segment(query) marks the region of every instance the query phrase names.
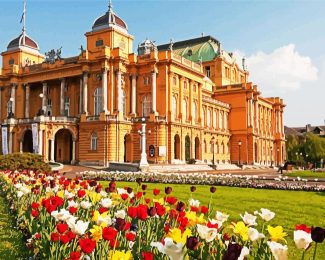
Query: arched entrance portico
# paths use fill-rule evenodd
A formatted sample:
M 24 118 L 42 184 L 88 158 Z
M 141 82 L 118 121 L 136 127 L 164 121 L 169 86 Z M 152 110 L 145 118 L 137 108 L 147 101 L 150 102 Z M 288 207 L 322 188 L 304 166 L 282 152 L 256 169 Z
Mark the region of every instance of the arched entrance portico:
M 73 158 L 72 157 L 72 136 L 71 132 L 67 129 L 59 129 L 55 135 L 54 148 L 54 161 L 66 164 L 70 164 Z
M 124 137 L 124 162 L 131 162 L 132 160 L 132 145 L 131 136 L 130 134 L 126 134 Z
M 180 157 L 180 138 L 178 134 L 177 133 L 174 137 L 174 159 L 178 159 L 179 161 Z
M 198 137 L 196 137 L 195 140 L 195 158 L 196 160 L 200 160 L 200 141 Z
M 191 158 L 190 148 L 191 144 L 190 137 L 187 135 L 185 138 L 185 161 L 189 161 L 191 159 L 190 156 Z
M 32 131 L 29 129 L 27 129 L 24 134 L 22 142 L 22 152 L 27 153 L 33 153 L 33 142 Z

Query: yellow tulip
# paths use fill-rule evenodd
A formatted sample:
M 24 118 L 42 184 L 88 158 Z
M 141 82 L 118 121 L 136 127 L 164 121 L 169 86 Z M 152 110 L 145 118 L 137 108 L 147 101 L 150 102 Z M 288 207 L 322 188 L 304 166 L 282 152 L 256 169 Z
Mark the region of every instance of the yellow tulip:
M 235 234 L 239 234 L 243 240 L 243 241 L 247 241 L 248 239 L 248 231 L 249 227 L 244 224 L 244 222 L 240 221 L 236 223 L 232 223 L 232 227 Z
M 187 237 L 190 237 L 192 233 L 191 234 L 191 230 L 187 228 L 182 234 L 180 229 L 178 228 L 173 228 L 172 230 L 171 228 L 167 236 L 168 237 L 172 238 L 175 243 L 183 242 L 181 243 L 185 246 Z
M 111 249 L 109 256 L 109 258 L 107 259 L 114 260 L 131 260 L 133 259 L 131 251 L 123 252 L 125 251 L 117 251 L 119 250 L 112 251 Z
M 92 229 L 90 229 L 90 231 L 94 240 L 97 242 L 101 239 L 102 239 L 102 228 L 98 226 L 94 225 Z
M 281 226 L 271 227 L 273 226 L 268 226 L 267 228 L 270 235 L 271 240 L 276 242 L 282 240 L 286 242 L 287 241 L 283 238 L 288 235 L 286 234 L 288 233 L 283 232 L 283 227 Z

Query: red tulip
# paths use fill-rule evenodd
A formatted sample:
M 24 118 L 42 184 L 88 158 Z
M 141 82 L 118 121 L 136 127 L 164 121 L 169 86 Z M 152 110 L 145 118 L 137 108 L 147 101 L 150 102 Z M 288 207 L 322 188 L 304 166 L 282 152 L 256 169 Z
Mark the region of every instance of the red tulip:
M 154 254 L 151 252 L 143 252 L 141 253 L 142 257 L 142 260 L 154 260 Z
M 62 234 L 66 231 L 68 230 L 68 225 L 65 223 L 60 224 L 62 223 L 58 223 L 56 227 L 58 232 L 61 234 Z
M 153 189 L 153 194 L 156 196 L 160 194 L 160 190 L 158 189 Z
M 85 254 L 89 254 L 94 250 L 96 246 L 96 242 L 88 238 L 84 238 L 86 239 L 79 239 L 79 244 L 81 249 Z
M 60 237 L 58 233 L 51 233 L 51 240 L 54 242 L 60 241 L 59 240 Z
M 114 240 L 116 237 L 118 233 L 119 232 L 115 229 L 111 227 L 106 227 L 104 228 L 103 228 L 102 232 L 102 236 L 104 240 Z
M 36 210 L 32 210 L 32 212 L 31 213 L 34 218 L 37 218 L 39 216 L 39 212 Z
M 125 236 L 128 241 L 134 241 L 136 236 L 135 233 L 131 232 L 128 233 L 127 232 Z

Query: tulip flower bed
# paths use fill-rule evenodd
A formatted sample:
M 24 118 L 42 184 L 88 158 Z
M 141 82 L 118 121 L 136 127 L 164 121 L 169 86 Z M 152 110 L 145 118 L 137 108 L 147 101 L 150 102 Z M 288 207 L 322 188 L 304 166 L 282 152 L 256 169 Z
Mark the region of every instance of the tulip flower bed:
M 27 171 L 17 172 L 8 171 L 0 174 L 0 186 L 8 201 L 11 209 L 17 216 L 17 224 L 27 238 L 28 246 L 35 258 L 42 259 L 170 259 L 174 260 L 183 259 L 273 259 L 287 259 L 288 249 L 286 240 L 293 237 L 301 258 L 307 249 L 309 253 L 315 254 L 314 259 L 321 255 L 322 251 L 316 252 L 315 247 L 324 240 L 325 233 L 323 228 L 310 228 L 304 225 L 297 225 L 295 233 L 290 235 L 282 226 L 271 224 L 275 217 L 275 213 L 263 207 L 257 211 L 243 212 L 239 221 L 229 221 L 227 214 L 214 209 L 218 203 L 213 202 L 218 193 L 213 185 L 209 190 L 208 199 L 202 204 L 195 198 L 196 186 L 191 186 L 187 199 L 180 200 L 175 194 L 172 187 L 168 186 L 160 189 L 155 188 L 151 190 L 138 179 L 136 185 L 120 188 L 116 182 L 110 181 L 105 189 L 100 182 L 92 180 L 69 180 L 63 177 L 41 173 L 35 174 Z
M 178 184 L 209 185 L 227 186 L 236 187 L 242 187 L 260 189 L 292 190 L 315 191 L 325 191 L 325 185 L 322 183 L 317 183 L 317 179 L 309 181 L 299 177 L 293 181 L 287 182 L 288 177 L 284 177 L 280 175 L 272 180 L 268 180 L 264 177 L 262 178 L 258 176 L 246 175 L 221 174 L 195 173 L 173 173 L 145 172 L 147 173 L 139 172 L 117 172 L 95 171 L 87 171 L 79 173 L 79 176 L 84 179 L 109 180 L 113 178 L 117 181 L 125 181 L 134 182 L 139 178 L 146 182 L 153 183 Z

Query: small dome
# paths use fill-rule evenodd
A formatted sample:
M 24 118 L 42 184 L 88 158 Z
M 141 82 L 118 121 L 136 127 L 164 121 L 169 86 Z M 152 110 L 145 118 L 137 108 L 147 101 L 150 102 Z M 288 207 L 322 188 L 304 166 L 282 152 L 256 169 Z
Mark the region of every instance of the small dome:
M 138 47 L 138 55 L 141 55 L 150 54 L 151 51 L 155 51 L 157 50 L 157 46 L 156 46 L 155 42 L 154 42 L 150 40 L 146 39 L 146 40 L 139 44 Z
M 113 12 L 112 7 L 110 2 L 109 9 L 105 14 L 100 17 L 96 19 L 92 27 L 93 30 L 99 30 L 107 28 L 116 28 L 124 30 L 127 32 L 128 31 L 128 27 L 126 23 L 118 16 Z
M 18 36 L 18 37 L 14 39 L 8 44 L 7 49 L 8 50 L 16 49 L 22 47 L 28 47 L 37 50 L 39 50 L 39 46 L 38 46 L 37 42 L 32 39 L 27 35 L 23 33 L 22 34 Z

